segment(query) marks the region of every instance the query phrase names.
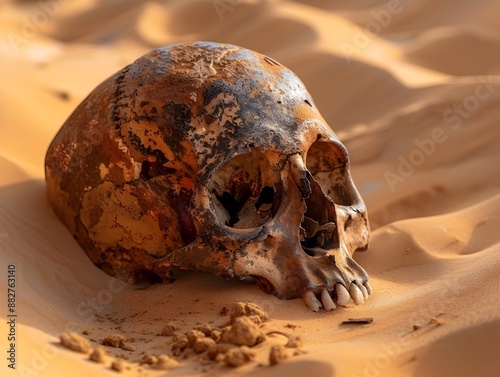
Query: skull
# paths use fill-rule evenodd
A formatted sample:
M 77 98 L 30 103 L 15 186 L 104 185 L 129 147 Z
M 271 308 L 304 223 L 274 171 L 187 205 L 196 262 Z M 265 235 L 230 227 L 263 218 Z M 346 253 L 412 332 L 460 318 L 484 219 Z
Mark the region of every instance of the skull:
M 204 42 L 168 46 L 151 51 L 103 82 L 80 104 L 52 141 L 46 156 L 46 177 L 49 200 L 55 211 L 94 263 L 110 275 L 132 283 L 155 276 L 171 282 L 174 268 L 210 272 L 221 276 L 253 279 L 265 291 L 284 300 L 302 296 L 313 310 L 334 308 L 335 304 L 362 303 L 371 292 L 367 274 L 352 258 L 353 251 L 367 248 L 369 232 L 366 208 L 351 179 L 347 150 L 322 118 L 301 81 L 289 70 L 271 58 L 236 46 Z

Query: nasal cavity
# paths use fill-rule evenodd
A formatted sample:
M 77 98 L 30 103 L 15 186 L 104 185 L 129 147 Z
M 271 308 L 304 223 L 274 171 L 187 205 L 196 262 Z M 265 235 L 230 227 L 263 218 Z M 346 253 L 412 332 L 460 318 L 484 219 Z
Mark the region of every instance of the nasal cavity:
M 335 206 L 329 197 L 324 194 L 319 183 L 310 175 L 311 194 L 305 201 L 306 209 L 301 226 L 301 232 L 302 236 L 301 245 L 305 253 L 312 256 L 324 255 L 325 250 L 335 249 L 339 247 L 339 235 L 336 218 Z
M 357 196 L 350 177 L 348 167 L 349 160 L 346 149 L 340 144 L 336 144 L 332 142 L 328 142 L 317 140 L 311 146 L 307 153 L 306 160 L 306 165 L 315 181 L 320 185 L 324 193 L 336 203 L 345 206 L 354 205 L 357 201 Z

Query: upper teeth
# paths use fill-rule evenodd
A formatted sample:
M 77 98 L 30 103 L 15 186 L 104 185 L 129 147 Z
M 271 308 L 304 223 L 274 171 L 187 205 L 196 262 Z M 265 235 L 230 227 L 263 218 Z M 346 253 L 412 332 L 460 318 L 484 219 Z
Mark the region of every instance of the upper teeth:
M 352 300 L 355 305 L 361 304 L 368 298 L 372 291 L 372 290 L 368 282 L 366 282 L 362 285 L 358 285 L 352 282 L 348 291 L 343 284 L 339 283 L 335 284 L 334 291 L 338 305 L 345 306 Z M 323 306 L 328 311 L 335 309 L 336 307 L 330 292 L 323 288 L 320 294 L 321 302 L 312 290 L 307 290 L 303 295 L 305 303 L 310 309 L 316 312 L 320 310 Z

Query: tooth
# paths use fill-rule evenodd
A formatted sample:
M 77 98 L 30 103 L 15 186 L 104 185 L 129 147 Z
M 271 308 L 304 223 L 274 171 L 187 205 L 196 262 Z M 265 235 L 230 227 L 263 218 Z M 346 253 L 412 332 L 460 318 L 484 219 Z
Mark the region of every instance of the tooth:
M 319 301 L 313 291 L 308 290 L 303 294 L 303 298 L 305 302 L 305 303 L 312 311 L 317 312 L 321 309 L 322 305 L 320 301 Z
M 364 298 L 362 293 L 361 291 L 355 283 L 353 283 L 350 285 L 349 292 L 351 297 L 355 305 L 359 305 L 363 303 L 364 302 Z
M 367 282 L 366 281 L 364 285 L 366 288 L 369 296 L 370 295 L 372 294 L 372 289 L 368 281 Z
M 365 286 L 363 285 L 361 285 L 358 287 L 361 291 L 363 295 L 365 301 L 366 300 L 367 300 L 369 296 L 368 292 Z
M 343 306 L 347 305 L 350 301 L 350 296 L 347 290 L 344 286 L 338 282 L 335 286 L 335 291 L 337 299 L 337 304 Z
M 325 238 L 323 233 L 318 233 L 316 239 L 316 243 L 318 247 L 323 247 L 325 242 Z
M 336 306 L 331 297 L 330 293 L 325 289 L 323 289 L 321 293 L 321 300 L 324 308 L 328 311 L 335 309 L 336 309 Z

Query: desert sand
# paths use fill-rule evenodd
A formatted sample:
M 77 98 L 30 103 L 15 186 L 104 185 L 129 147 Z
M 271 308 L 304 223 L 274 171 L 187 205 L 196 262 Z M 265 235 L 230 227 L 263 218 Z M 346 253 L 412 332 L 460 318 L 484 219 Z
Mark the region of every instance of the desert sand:
M 235 1 L 223 0 L 121 1 L 68 0 L 12 1 L 0 3 L 0 355 L 0 376 L 116 376 L 111 360 L 125 360 L 125 376 L 376 376 L 500 376 L 500 121 L 500 2 L 375 0 L 359 4 L 321 0 L 271 0 Z M 303 80 L 326 120 L 350 151 L 353 178 L 367 204 L 372 230 L 370 249 L 354 256 L 369 274 L 374 293 L 363 305 L 313 313 L 300 299 L 283 301 L 267 295 L 251 283 L 198 273 L 182 273 L 172 285 L 127 286 L 107 276 L 91 263 L 53 212 L 46 200 L 43 161 L 49 142 L 72 111 L 98 83 L 152 48 L 177 42 L 207 40 L 240 45 L 268 55 L 290 68 Z M 191 351 L 177 358 L 181 366 L 166 372 L 138 362 L 146 355 L 171 354 L 172 337 L 159 335 L 169 321 L 181 334 L 205 323 L 217 328 L 227 323 L 230 308 L 238 301 L 259 304 L 271 318 L 261 328 L 268 335 L 266 342 L 254 347 L 255 360 L 236 369 L 202 359 Z M 89 356 L 60 346 L 60 333 L 74 331 L 95 347 L 111 334 L 125 336 L 127 347 L 103 346 L 108 354 L 106 363 L 89 362 Z M 269 348 L 299 338 L 298 348 L 284 347 L 289 358 L 269 367 Z M 15 275 L 15 317 L 8 317 L 8 272 Z M 370 324 L 341 324 L 349 318 L 374 318 Z M 16 370 L 9 368 L 10 343 L 14 343 Z M 10 334 L 10 319 L 15 318 L 15 334 Z

